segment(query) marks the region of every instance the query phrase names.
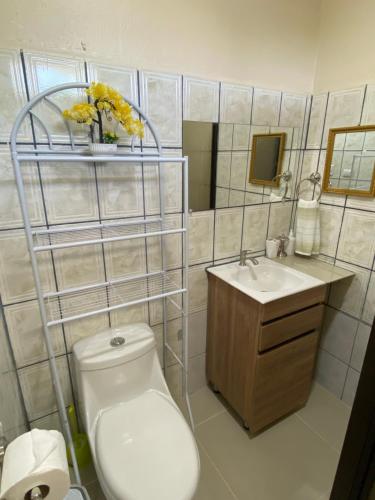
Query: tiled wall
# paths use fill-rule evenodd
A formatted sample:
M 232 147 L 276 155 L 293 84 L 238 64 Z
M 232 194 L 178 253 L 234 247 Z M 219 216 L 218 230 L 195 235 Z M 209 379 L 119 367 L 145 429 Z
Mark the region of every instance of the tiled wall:
M 19 420 L 7 419 L 2 406 L 0 418 L 4 420 L 8 431 L 13 428 L 14 432 L 27 422 L 32 426 L 57 426 L 56 408 L 43 342 L 39 315 L 7 143 L 16 112 L 31 97 L 43 89 L 63 82 L 100 80 L 108 82 L 140 105 L 157 127 L 166 154 L 182 154 L 182 119 L 205 121 L 220 121 L 220 174 L 223 180 L 223 208 L 191 214 L 190 221 L 190 370 L 189 390 L 194 391 L 205 383 L 205 344 L 207 297 L 206 266 L 238 257 L 241 247 L 264 253 L 266 237 L 289 231 L 293 202 L 269 204 L 269 190 L 260 187 L 245 189 L 252 132 L 284 129 L 290 138 L 282 167 L 293 170 L 295 179 L 300 165 L 302 137 L 305 130 L 310 100 L 306 96 L 199 79 L 172 74 L 162 74 L 100 64 L 96 62 L 53 55 L 26 53 L 21 57 L 19 51 L 0 51 L 0 85 L 3 95 L 3 105 L 0 124 L 0 291 L 7 335 L 1 333 L 1 341 L 8 345 L 17 370 L 11 371 L 15 394 L 19 383 L 23 397 L 12 400 L 18 406 Z M 135 166 L 124 171 L 117 165 L 90 167 L 30 165 L 25 171 L 32 226 L 46 226 L 118 219 L 156 213 L 159 201 L 155 192 L 156 168 Z M 102 281 L 104 277 L 143 272 L 157 268 L 160 259 L 158 243 L 153 239 L 145 243 L 130 242 L 112 243 L 105 248 L 65 249 L 44 256 L 41 265 L 43 285 L 46 290 Z M 74 341 L 108 326 L 108 316 L 100 316 L 56 327 L 53 332 L 53 340 L 58 359 L 66 401 L 71 401 L 74 391 L 70 353 Z M 161 305 L 154 303 L 111 314 L 112 325 L 133 321 L 148 321 L 161 339 Z M 178 166 L 172 164 L 168 170 L 166 192 L 166 205 L 171 223 L 179 225 L 181 206 L 181 172 Z M 181 248 L 178 236 L 169 236 L 167 240 L 168 265 L 174 278 L 180 280 Z M 52 130 L 54 140 L 63 144 L 67 137 L 57 118 L 42 108 L 38 111 Z M 22 130 L 21 140 L 26 143 L 46 140 L 41 129 L 28 123 Z M 180 321 L 171 310 L 168 335 L 177 348 Z M 170 383 L 178 386 L 177 367 L 169 359 Z M 74 94 L 63 97 L 59 103 L 62 108 L 78 97 Z M 152 146 L 151 138 L 147 134 L 141 147 Z
M 324 325 L 317 366 L 316 377 L 325 387 L 349 404 L 353 401 L 374 316 L 375 304 L 375 199 L 327 194 L 323 194 L 321 201 L 321 258 L 353 271 L 355 275 L 354 279 L 333 285 L 330 290 L 329 305 L 326 309 Z M 333 127 L 375 124 L 375 85 L 368 85 L 352 89 L 313 96 L 306 146 L 303 157 L 301 175 L 305 177 L 315 170 L 323 174 L 329 128 Z

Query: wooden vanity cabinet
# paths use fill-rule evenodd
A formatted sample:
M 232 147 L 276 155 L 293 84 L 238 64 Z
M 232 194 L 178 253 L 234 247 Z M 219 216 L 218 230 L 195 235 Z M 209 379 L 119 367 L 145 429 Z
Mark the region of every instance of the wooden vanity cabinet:
M 209 281 L 208 296 L 207 369 L 207 379 L 222 395 L 241 417 L 252 433 L 256 432 L 304 405 L 309 395 L 318 345 L 320 327 L 322 322 L 326 289 L 324 285 L 264 304 L 258 302 L 212 274 L 208 273 Z

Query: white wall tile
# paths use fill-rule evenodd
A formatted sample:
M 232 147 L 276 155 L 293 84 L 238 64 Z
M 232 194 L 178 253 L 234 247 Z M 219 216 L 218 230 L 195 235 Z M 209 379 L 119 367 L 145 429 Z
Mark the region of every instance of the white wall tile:
M 348 209 L 346 208 L 340 236 L 337 255 L 338 259 L 366 267 L 371 269 L 375 253 L 375 217 L 370 213 Z
M 200 121 L 207 122 L 218 122 L 219 104 L 219 83 L 215 81 L 203 80 L 191 77 L 184 77 L 184 112 L 183 114 L 184 120 Z
M 5 313 L 8 329 L 17 366 L 20 367 L 47 359 L 48 357 L 43 333 L 42 324 L 37 301 L 28 301 L 30 302 L 21 303 L 5 307 Z M 61 327 L 57 326 L 50 330 L 51 335 L 50 338 L 56 355 L 65 354 L 65 349 L 63 335 Z
M 319 149 L 321 145 L 327 104 L 329 94 L 325 93 L 313 96 L 307 139 L 306 145 L 307 149 Z
M 247 167 L 248 163 L 248 153 L 244 151 L 244 152 L 232 152 L 231 164 L 230 187 L 231 189 L 235 189 L 244 190 L 245 188 Z
M 248 150 L 249 148 L 250 125 L 246 125 L 236 124 L 234 125 L 233 138 L 233 150 Z
M 226 188 L 222 188 L 218 187 L 216 188 L 215 201 L 215 207 L 216 209 L 221 208 L 225 208 L 229 206 L 229 194 L 230 190 Z
M 251 121 L 253 125 L 262 125 L 277 126 L 279 123 L 279 118 L 281 98 L 281 91 L 276 91 L 257 88 L 254 89 L 253 106 L 252 119 Z
M 72 321 L 64 324 L 64 328 L 67 345 L 68 352 L 71 352 L 73 347 L 74 343 L 83 338 L 85 338 L 95 334 L 102 330 L 109 327 L 108 316 L 107 314 L 101 314 L 79 320 Z
M 83 58 L 62 57 L 61 55 L 44 54 L 31 52 L 24 53 L 29 92 L 31 97 L 53 86 L 61 84 L 79 82 L 85 82 L 85 71 Z M 34 108 L 35 114 L 42 120 L 49 131 L 54 142 L 69 142 L 69 136 L 63 119 L 60 113 L 47 104 L 41 103 Z M 84 91 L 77 89 L 72 89 L 54 94 L 49 97 L 61 110 L 69 108 L 74 104 L 78 102 L 84 102 L 85 98 Z M 83 127 L 70 122 L 72 129 L 77 140 L 83 141 L 87 141 L 89 132 L 89 127 Z M 37 139 L 46 143 L 47 137 L 43 130 L 34 120 Z
M 217 168 L 216 181 L 216 185 L 222 187 L 228 187 L 229 189 L 230 182 L 231 164 L 231 160 L 232 156 L 230 152 L 219 152 L 217 155 Z
M 202 265 L 194 266 L 189 268 L 189 288 L 188 292 L 189 300 L 189 310 L 191 313 L 208 309 L 207 308 L 208 283 L 206 269 L 206 264 Z
M 242 248 L 245 249 L 250 249 L 253 251 L 264 250 L 267 234 L 269 211 L 269 205 L 265 204 L 266 205 L 251 206 L 246 207 L 244 211 L 244 222 Z
M 182 234 L 172 234 L 163 237 L 165 248 L 165 261 L 164 263 L 167 269 L 177 268 L 182 266 Z M 147 238 L 146 246 L 147 244 L 147 254 L 149 271 L 156 271 L 160 269 L 162 261 L 161 256 L 161 244 L 160 237 Z M 166 227 L 177 229 L 182 227 L 181 215 L 177 214 L 178 215 L 170 215 L 166 216 Z M 135 260 L 133 264 L 134 268 L 139 269 L 139 264 L 137 265 Z M 143 272 L 139 272 L 135 274 L 140 274 Z
M 189 315 L 189 357 L 193 357 L 206 351 L 206 344 L 207 322 L 207 310 L 201 310 L 203 311 L 196 312 Z
M 352 406 L 354 402 L 355 396 L 357 389 L 360 373 L 355 370 L 351 368 L 349 368 L 348 373 L 345 384 L 344 391 L 342 396 L 342 400 L 349 405 Z
M 370 271 L 356 266 L 345 263 L 337 260 L 336 265 L 354 272 L 355 276 L 352 278 L 348 278 L 332 284 L 329 299 L 329 304 L 338 309 L 357 318 L 359 318 L 361 314 L 365 298 L 367 288 L 370 276 Z
M 374 320 L 375 310 L 375 272 L 372 272 L 366 296 L 366 298 L 362 318 L 363 320 L 370 324 L 372 324 Z
M 8 142 L 10 138 L 10 133 L 17 114 L 26 103 L 26 95 L 21 62 L 20 55 L 18 50 L 14 50 L 0 49 L 0 88 L 2 99 L 2 107 L 0 117 L 0 142 Z M 18 139 L 19 142 L 32 141 L 31 129 L 28 116 L 20 128 Z
M 140 95 L 141 109 L 148 117 L 156 128 L 158 134 L 162 145 L 172 147 L 181 147 L 182 143 L 182 96 L 181 91 L 182 79 L 180 75 L 141 71 L 140 74 Z M 144 145 L 155 146 L 155 142 L 149 130 L 146 128 Z
M 347 364 L 349 363 L 358 326 L 358 321 L 343 313 L 329 307 L 326 307 L 322 332 L 321 343 L 321 347 Z
M 302 131 L 304 121 L 306 106 L 307 99 L 306 95 L 287 93 L 283 92 L 282 95 L 280 116 L 280 120 L 279 122 L 280 126 L 293 127 L 298 127 Z
M 29 255 L 23 230 L 11 230 L 0 232 L 0 291 L 3 303 L 7 304 L 35 298 L 36 294 Z M 46 292 L 54 290 L 54 282 L 51 258 L 47 253 L 39 254 L 38 259 L 43 291 Z
M 270 208 L 270 212 L 268 232 L 267 238 L 275 238 L 283 234 L 288 235 L 291 219 L 292 209 L 293 207 L 292 202 L 288 202 L 282 203 L 272 203 Z
M 316 367 L 315 378 L 321 385 L 334 394 L 340 399 L 342 394 L 348 369 L 347 365 L 327 352 L 320 349 L 318 355 Z
M 218 146 L 218 150 L 221 151 L 228 151 L 232 150 L 233 136 L 234 125 L 230 123 L 220 123 L 219 125 Z
M 202 212 L 195 212 L 190 215 L 189 220 L 189 262 L 191 265 L 211 261 L 213 260 L 213 249 L 214 227 L 214 211 L 204 211 Z
M 232 207 L 243 206 L 244 204 L 245 192 L 241 190 L 231 189 L 229 191 L 229 206 Z
M 145 239 L 137 239 L 114 242 L 110 242 L 105 245 L 104 251 L 107 276 L 109 279 L 120 278 L 126 276 L 131 276 L 143 274 L 146 272 L 146 260 Z M 180 228 L 179 220 L 176 220 L 176 225 Z M 149 238 L 148 241 L 158 239 L 160 238 Z M 173 224 L 169 220 L 168 223 Z M 181 218 L 177 216 L 177 219 Z
M 222 83 L 220 90 L 220 121 L 222 122 L 240 124 L 250 124 L 252 103 L 253 88 L 252 87 Z
M 362 114 L 361 125 L 371 125 L 375 123 L 375 85 L 367 85 L 366 92 L 365 100 Z
M 337 245 L 339 237 L 342 219 L 343 218 L 344 208 L 321 204 L 320 207 L 320 252 L 326 255 L 334 257 L 336 253 Z
M 350 362 L 351 367 L 360 372 L 361 372 L 362 367 L 370 335 L 371 331 L 371 327 L 360 322 L 357 332 L 351 357 Z
M 216 211 L 215 216 L 215 229 L 214 252 L 214 260 L 221 259 L 239 254 L 241 245 L 242 222 L 243 216 L 243 208 L 229 208 Z

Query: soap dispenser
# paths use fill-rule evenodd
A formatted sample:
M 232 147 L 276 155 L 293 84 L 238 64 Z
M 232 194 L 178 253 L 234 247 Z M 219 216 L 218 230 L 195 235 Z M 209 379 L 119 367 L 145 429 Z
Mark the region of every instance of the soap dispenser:
M 289 238 L 286 249 L 287 256 L 294 255 L 295 251 L 296 240 L 293 229 L 290 229 Z

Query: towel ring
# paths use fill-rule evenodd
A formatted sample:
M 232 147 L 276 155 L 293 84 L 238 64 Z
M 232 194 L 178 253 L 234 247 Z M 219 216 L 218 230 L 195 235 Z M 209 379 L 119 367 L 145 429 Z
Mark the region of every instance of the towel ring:
M 274 182 L 278 179 L 280 179 L 284 181 L 285 183 L 285 190 L 282 196 L 282 198 L 283 202 L 286 198 L 288 192 L 289 186 L 289 181 L 290 181 L 292 177 L 292 173 L 289 171 L 288 171 L 281 174 L 275 176 L 272 180 L 272 182 Z
M 300 191 L 300 187 L 303 182 L 308 181 L 313 183 L 315 188 L 316 185 L 319 189 L 319 194 L 316 200 L 316 201 L 320 201 L 320 200 L 322 193 L 322 187 L 320 182 L 321 180 L 321 175 L 322 174 L 314 172 L 310 174 L 310 176 L 303 179 L 299 182 L 297 187 L 296 190 L 297 199 L 299 199 Z M 313 193 L 313 198 L 311 199 L 314 199 L 314 195 Z

